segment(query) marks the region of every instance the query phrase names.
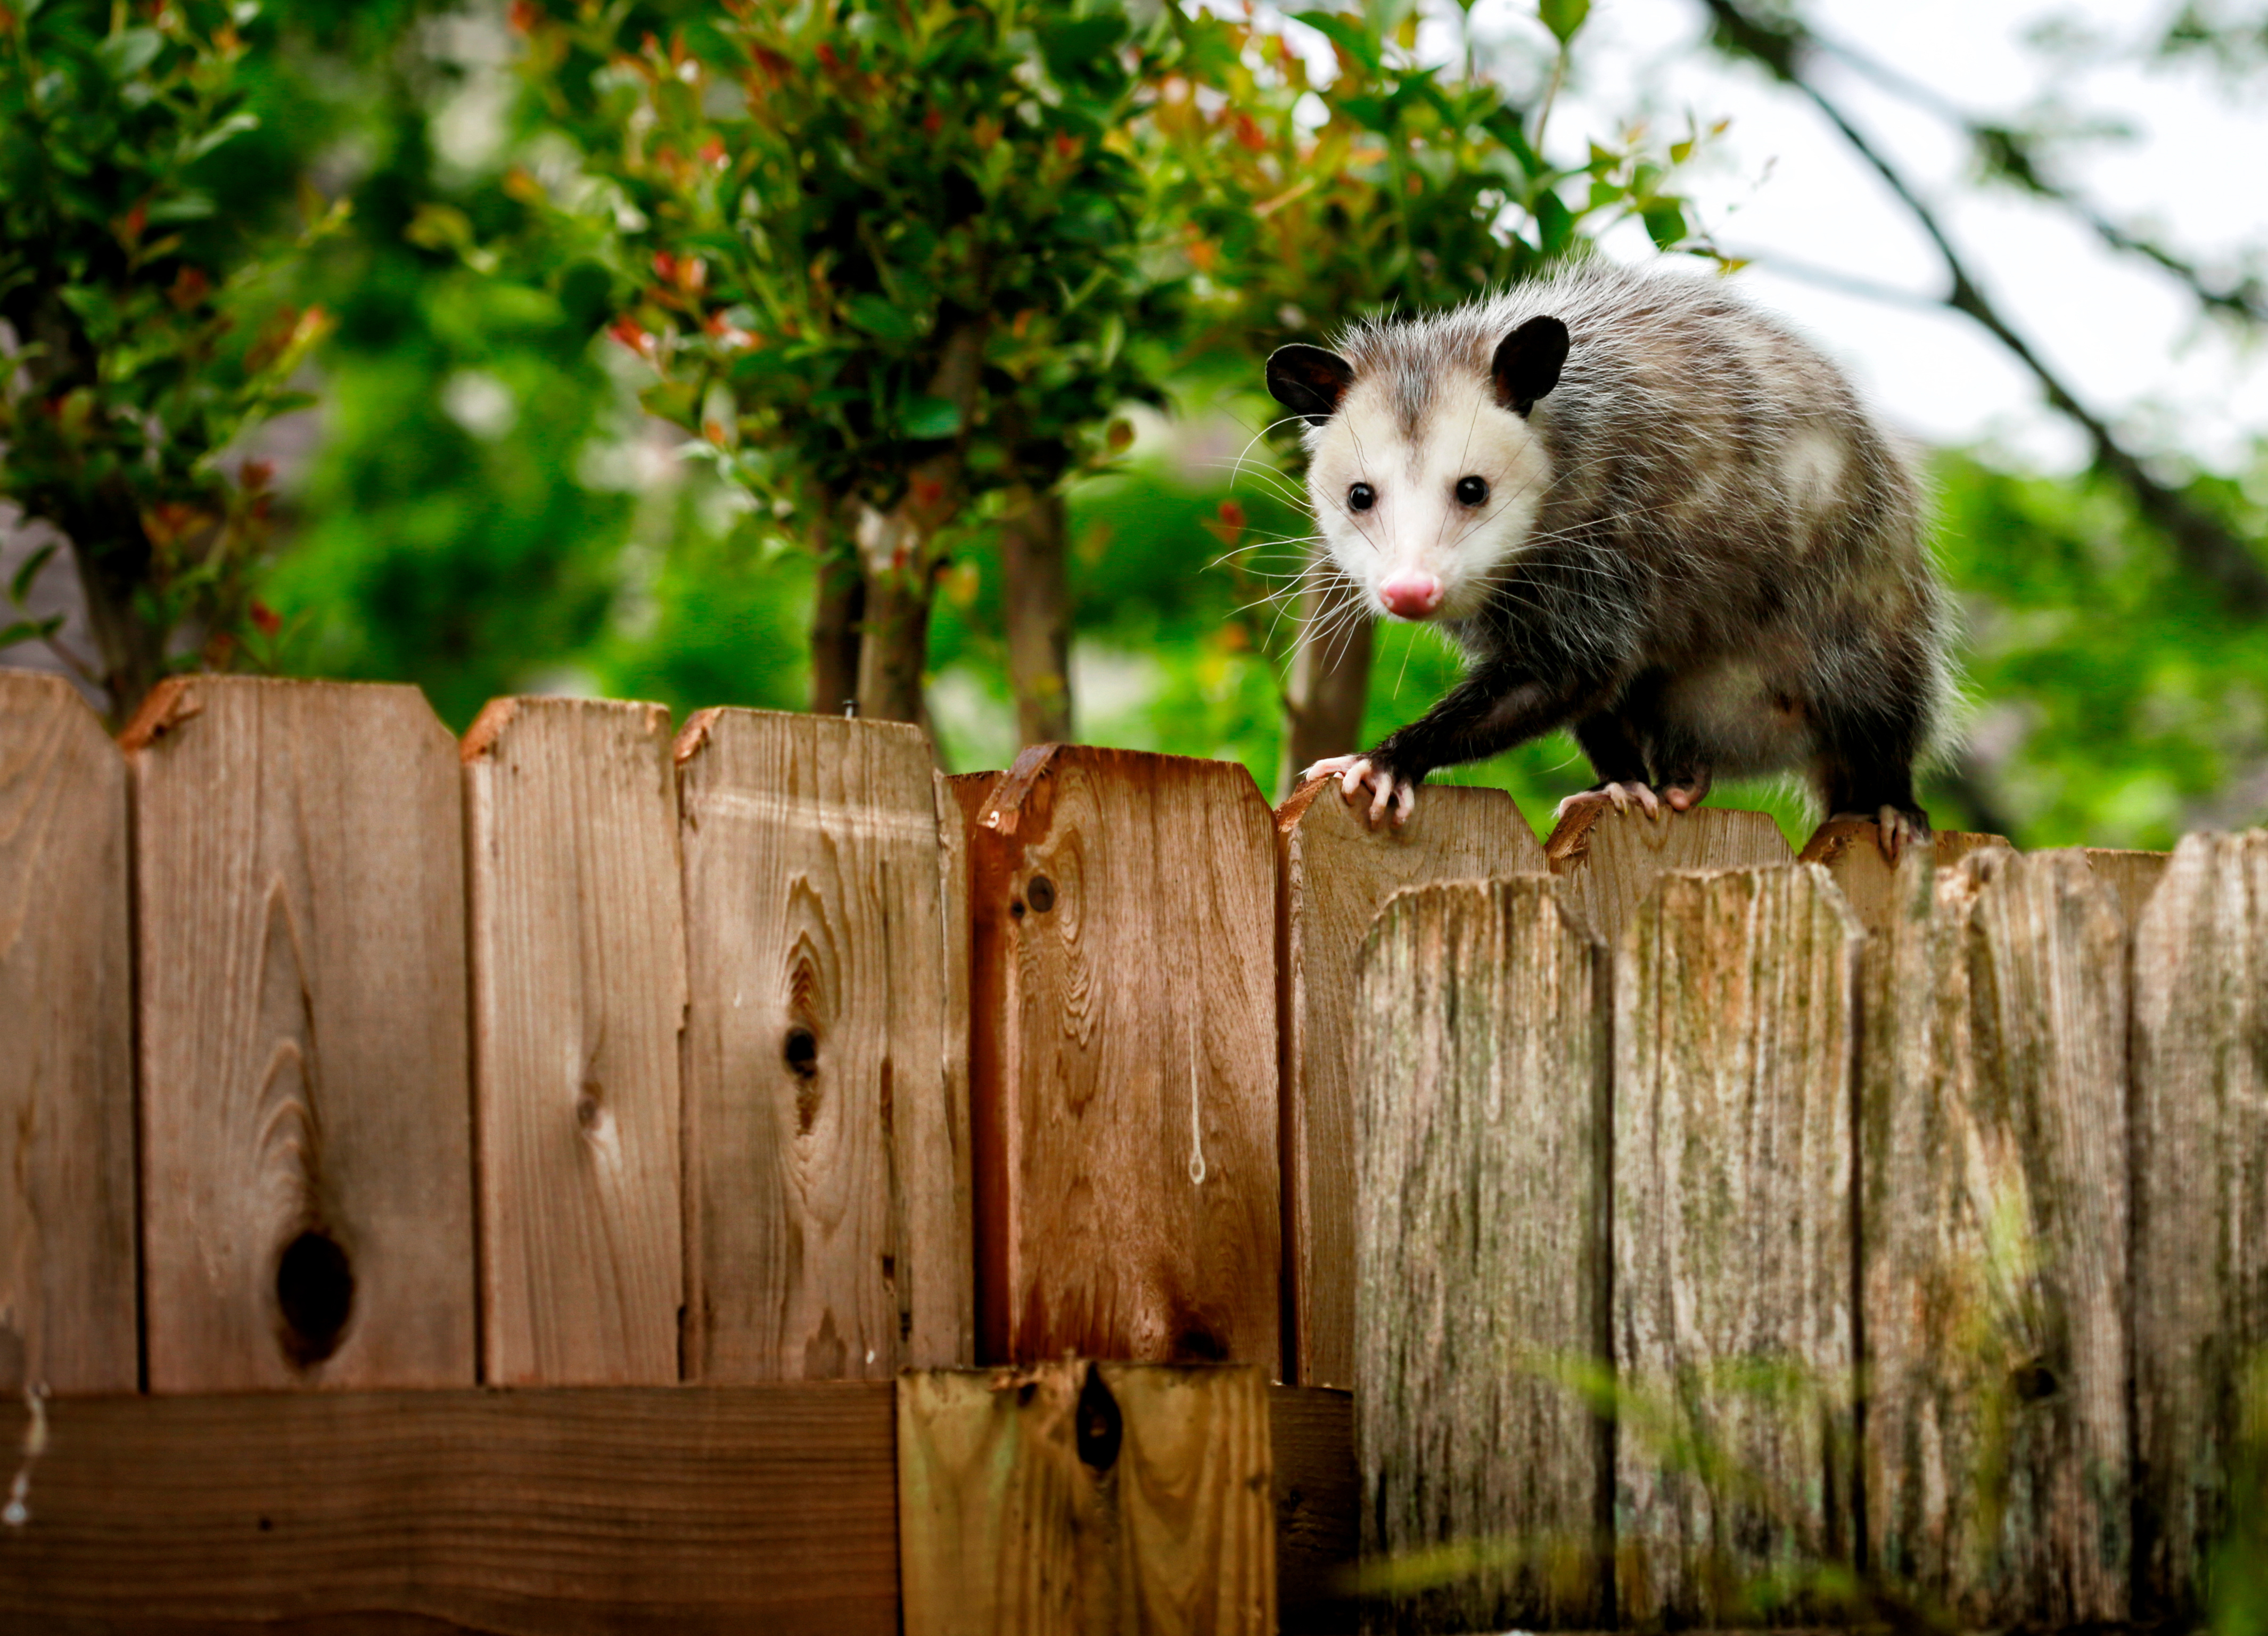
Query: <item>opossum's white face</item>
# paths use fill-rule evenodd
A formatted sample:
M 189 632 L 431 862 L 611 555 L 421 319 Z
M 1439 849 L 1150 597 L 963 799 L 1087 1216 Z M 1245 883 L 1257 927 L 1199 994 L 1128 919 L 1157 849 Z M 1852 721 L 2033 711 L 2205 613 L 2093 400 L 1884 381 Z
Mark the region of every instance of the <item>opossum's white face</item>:
M 1312 441 L 1307 483 L 1319 528 L 1333 558 L 1376 612 L 1403 619 L 1457 620 L 1478 611 L 1493 572 L 1516 557 L 1528 543 L 1550 472 L 1548 453 L 1527 419 L 1501 406 L 1484 378 L 1444 382 L 1434 391 L 1430 414 L 1413 426 L 1400 416 L 1384 383 L 1359 378 Z
M 1394 357 L 1390 344 L 1367 353 L 1393 360 L 1360 369 L 1336 355 L 1306 344 L 1282 347 L 1268 361 L 1270 393 L 1308 421 L 1309 490 L 1318 527 L 1333 558 L 1377 612 L 1402 619 L 1462 620 L 1480 611 L 1497 572 L 1531 547 L 1541 501 L 1551 476 L 1550 453 L 1528 419 L 1535 403 L 1555 387 L 1571 342 L 1566 327 L 1556 318 L 1540 315 L 1498 341 L 1487 370 Z

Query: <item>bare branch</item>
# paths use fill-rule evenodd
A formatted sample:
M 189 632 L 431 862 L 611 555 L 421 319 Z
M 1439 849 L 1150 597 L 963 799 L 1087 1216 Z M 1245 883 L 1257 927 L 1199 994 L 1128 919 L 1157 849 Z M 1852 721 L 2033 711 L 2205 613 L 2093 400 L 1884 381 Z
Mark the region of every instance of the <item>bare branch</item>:
M 1934 212 L 1890 161 L 1808 77 L 1806 70 L 1819 44 L 1797 23 L 1750 17 L 1731 0 L 1702 0 L 1723 48 L 1756 62 L 1812 102 L 1900 200 L 1938 250 L 1950 284 L 1939 303 L 1970 317 L 1993 335 L 2036 378 L 2050 404 L 2083 428 L 2093 446 L 2096 465 L 2128 489 L 2140 513 L 2169 536 L 2183 567 L 2218 586 L 2235 611 L 2255 615 L 2268 613 L 2268 571 L 2242 540 L 2184 496 L 2157 481 L 2117 438 L 2106 422 L 2083 404 L 1987 298 Z

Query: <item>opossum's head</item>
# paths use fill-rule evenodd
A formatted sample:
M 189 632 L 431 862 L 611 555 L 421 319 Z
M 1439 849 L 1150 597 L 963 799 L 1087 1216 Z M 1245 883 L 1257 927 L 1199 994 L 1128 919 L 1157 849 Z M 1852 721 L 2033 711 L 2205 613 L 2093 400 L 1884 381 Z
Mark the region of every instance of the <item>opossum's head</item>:
M 1556 318 L 1537 316 L 1500 338 L 1491 355 L 1452 361 L 1421 343 L 1399 346 L 1396 330 L 1372 330 L 1359 337 L 1354 361 L 1314 346 L 1285 345 L 1269 358 L 1266 380 L 1275 399 L 1308 421 L 1308 486 L 1319 527 L 1335 560 L 1378 611 L 1403 619 L 1456 620 L 1479 610 L 1493 571 L 1516 556 L 1528 542 L 1551 466 L 1543 441 L 1530 423 L 1531 410 L 1557 383 L 1569 345 L 1567 327 Z

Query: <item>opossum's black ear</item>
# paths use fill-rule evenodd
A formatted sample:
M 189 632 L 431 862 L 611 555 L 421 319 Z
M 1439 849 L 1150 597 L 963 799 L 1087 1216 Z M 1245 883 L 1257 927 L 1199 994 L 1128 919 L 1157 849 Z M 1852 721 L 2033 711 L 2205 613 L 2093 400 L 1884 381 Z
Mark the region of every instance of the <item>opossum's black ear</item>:
M 1492 361 L 1492 372 L 1498 400 L 1506 408 L 1523 416 L 1528 416 L 1535 402 L 1549 394 L 1558 381 L 1570 343 L 1567 327 L 1556 317 L 1540 316 L 1531 319 L 1506 336 L 1497 348 Z
M 1278 348 L 1267 361 L 1265 374 L 1270 392 L 1279 402 L 1317 426 L 1330 419 L 1354 374 L 1351 365 L 1336 354 L 1311 345 L 1294 343 Z

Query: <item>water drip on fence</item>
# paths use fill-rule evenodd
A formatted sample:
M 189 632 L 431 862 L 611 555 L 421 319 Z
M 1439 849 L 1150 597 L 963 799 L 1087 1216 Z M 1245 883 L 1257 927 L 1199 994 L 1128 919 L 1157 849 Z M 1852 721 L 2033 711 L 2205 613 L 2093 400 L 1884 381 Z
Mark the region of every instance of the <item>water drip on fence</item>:
M 356 1283 L 347 1253 L 334 1239 L 318 1227 L 302 1231 L 282 1252 L 276 1275 L 276 1293 L 284 1328 L 283 1345 L 295 1365 L 303 1368 L 325 1360 L 335 1352 L 352 1309 Z

